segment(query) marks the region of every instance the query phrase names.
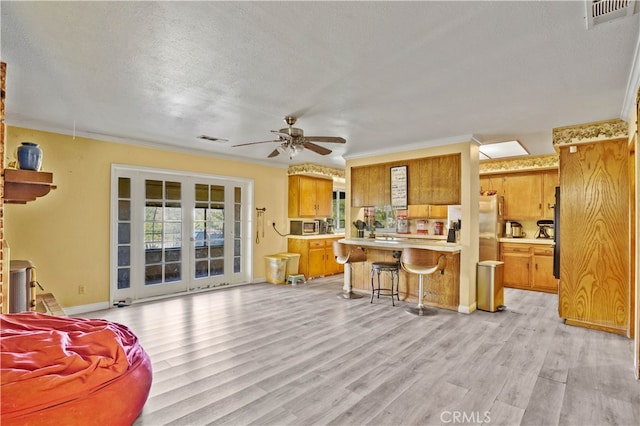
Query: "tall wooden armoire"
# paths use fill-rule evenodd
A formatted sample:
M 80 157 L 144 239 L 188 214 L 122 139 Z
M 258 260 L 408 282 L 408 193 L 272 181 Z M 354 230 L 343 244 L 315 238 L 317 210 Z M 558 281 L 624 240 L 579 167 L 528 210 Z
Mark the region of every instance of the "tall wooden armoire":
M 622 119 L 554 129 L 554 142 L 560 153 L 559 169 L 560 195 L 559 211 L 560 253 L 560 271 L 558 299 L 559 316 L 565 319 L 567 324 L 603 330 L 631 337 L 632 331 L 631 320 L 632 316 L 631 307 L 632 284 L 630 280 L 630 174 L 629 170 L 628 125 Z

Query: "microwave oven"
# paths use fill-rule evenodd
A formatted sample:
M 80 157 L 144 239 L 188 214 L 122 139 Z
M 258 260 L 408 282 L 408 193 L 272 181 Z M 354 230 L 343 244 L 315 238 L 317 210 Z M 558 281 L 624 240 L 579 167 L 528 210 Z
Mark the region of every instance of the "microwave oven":
M 290 223 L 290 234 L 295 235 L 310 235 L 319 234 L 320 228 L 319 220 L 291 220 Z

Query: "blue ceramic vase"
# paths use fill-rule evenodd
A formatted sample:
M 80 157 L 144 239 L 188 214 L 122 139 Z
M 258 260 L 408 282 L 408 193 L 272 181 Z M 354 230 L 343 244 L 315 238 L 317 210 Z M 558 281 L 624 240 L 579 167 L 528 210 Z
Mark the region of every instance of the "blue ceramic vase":
M 42 151 L 40 147 L 35 143 L 29 142 L 22 142 L 21 146 L 17 147 L 17 155 L 18 165 L 20 169 L 29 170 L 39 171 L 42 165 Z

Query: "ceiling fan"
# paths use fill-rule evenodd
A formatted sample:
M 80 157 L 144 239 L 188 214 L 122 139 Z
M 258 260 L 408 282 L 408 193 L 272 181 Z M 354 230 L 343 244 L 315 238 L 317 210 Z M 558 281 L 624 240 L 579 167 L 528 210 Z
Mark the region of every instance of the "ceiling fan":
M 281 153 L 287 153 L 291 159 L 299 153 L 305 148 L 321 155 L 328 155 L 333 151 L 312 142 L 339 143 L 343 144 L 347 141 L 342 137 L 320 136 L 305 136 L 302 129 L 293 127 L 297 120 L 295 116 L 287 116 L 283 119 L 289 127 L 277 130 L 271 130 L 271 132 L 276 134 L 278 138 L 274 140 L 255 142 L 233 145 L 233 147 L 243 146 L 271 142 L 277 142 L 281 144 L 269 154 L 268 158 L 275 157 Z

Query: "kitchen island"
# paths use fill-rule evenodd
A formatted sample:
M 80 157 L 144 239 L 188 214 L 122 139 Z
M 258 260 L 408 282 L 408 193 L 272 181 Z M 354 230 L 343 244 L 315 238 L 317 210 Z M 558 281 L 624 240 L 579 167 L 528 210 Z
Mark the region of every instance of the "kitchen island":
M 380 237 L 376 238 L 349 238 L 338 240 L 342 243 L 363 248 L 366 253 L 367 261 L 353 264 L 352 290 L 356 292 L 371 294 L 371 263 L 378 261 L 394 262 L 393 253 L 406 248 L 416 248 L 436 251 L 446 256 L 447 264 L 442 273 L 425 276 L 424 283 L 425 295 L 422 303 L 426 305 L 457 311 L 459 307 L 460 291 L 460 257 L 461 245 L 454 243 L 448 243 L 442 240 L 434 240 L 390 237 Z M 401 269 L 399 276 L 399 295 L 401 300 L 413 303 L 418 303 L 418 275 L 409 273 Z M 349 280 L 349 269 L 345 267 L 345 288 Z M 389 286 L 388 277 L 385 273 L 383 285 Z

